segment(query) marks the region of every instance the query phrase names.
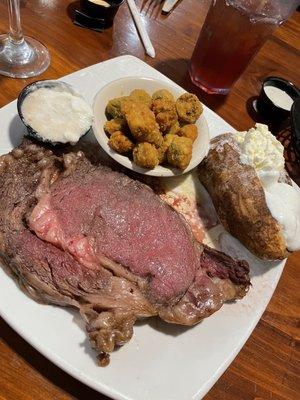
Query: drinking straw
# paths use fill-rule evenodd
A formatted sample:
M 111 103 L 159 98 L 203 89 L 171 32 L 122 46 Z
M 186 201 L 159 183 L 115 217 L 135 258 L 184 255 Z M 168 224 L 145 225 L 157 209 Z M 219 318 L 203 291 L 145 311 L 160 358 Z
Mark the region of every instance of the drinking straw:
M 138 10 L 134 0 L 127 0 L 128 5 L 130 10 L 136 26 L 141 38 L 147 54 L 154 59 L 155 55 L 155 51 L 149 37 L 144 25 L 144 24 L 141 18 Z

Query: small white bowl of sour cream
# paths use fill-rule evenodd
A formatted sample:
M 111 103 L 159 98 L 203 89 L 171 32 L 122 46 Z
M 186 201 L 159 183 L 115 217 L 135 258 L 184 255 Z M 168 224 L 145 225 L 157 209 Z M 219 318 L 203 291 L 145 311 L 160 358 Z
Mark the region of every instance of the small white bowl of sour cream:
M 92 109 L 85 99 L 70 85 L 64 82 L 47 80 L 40 80 L 27 85 L 19 94 L 17 105 L 19 116 L 26 127 L 28 132 L 27 134 L 35 139 L 52 144 L 62 144 L 69 143 L 74 144 L 86 133 L 90 130 L 92 124 L 93 116 Z

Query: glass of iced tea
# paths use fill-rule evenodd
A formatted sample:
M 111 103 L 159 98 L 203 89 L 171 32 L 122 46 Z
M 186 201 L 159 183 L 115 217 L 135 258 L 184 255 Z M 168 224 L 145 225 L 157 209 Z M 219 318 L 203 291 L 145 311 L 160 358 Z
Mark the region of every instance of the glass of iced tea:
M 189 70 L 192 82 L 208 93 L 215 94 L 227 94 L 233 84 L 240 76 L 254 56 L 277 26 L 287 19 L 300 3 L 300 0 L 213 0 L 202 29 L 191 59 Z

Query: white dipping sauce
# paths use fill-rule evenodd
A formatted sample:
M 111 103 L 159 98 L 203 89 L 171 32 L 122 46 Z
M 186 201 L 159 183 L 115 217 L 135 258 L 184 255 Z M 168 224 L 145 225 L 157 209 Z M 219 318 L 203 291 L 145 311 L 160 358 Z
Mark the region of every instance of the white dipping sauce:
M 22 104 L 21 111 L 25 122 L 33 128 L 42 138 L 53 142 L 68 143 L 76 143 L 84 133 L 86 133 L 91 126 L 93 117 L 92 110 L 88 103 L 79 95 L 59 86 L 51 88 L 38 88 L 27 95 Z
M 89 1 L 100 6 L 106 7 L 110 7 L 110 5 L 107 1 L 103 0 L 87 0 Z
M 300 249 L 300 191 L 293 187 L 285 183 L 274 183 L 264 188 L 266 201 L 269 209 L 272 215 L 278 222 L 281 226 L 286 242 L 288 250 L 292 251 L 296 251 Z
M 272 86 L 266 86 L 265 85 L 264 90 L 266 94 L 273 103 L 275 105 L 285 110 L 290 111 L 294 101 L 286 92 L 276 87 Z

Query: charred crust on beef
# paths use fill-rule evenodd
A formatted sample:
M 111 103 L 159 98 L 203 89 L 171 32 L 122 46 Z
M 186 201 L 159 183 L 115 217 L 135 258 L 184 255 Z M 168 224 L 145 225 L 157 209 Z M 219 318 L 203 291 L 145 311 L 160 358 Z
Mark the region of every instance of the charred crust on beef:
M 99 366 L 104 367 L 108 366 L 110 362 L 110 358 L 109 354 L 102 352 L 100 352 L 97 357 L 97 358 L 99 365 Z

